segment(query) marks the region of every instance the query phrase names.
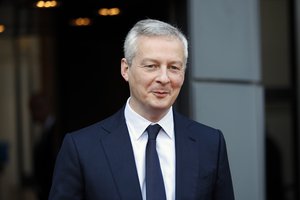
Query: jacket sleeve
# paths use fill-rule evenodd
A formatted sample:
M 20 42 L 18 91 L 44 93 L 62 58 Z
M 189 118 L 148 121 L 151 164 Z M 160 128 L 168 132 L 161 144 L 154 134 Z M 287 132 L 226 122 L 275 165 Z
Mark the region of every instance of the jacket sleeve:
M 219 144 L 218 167 L 217 174 L 217 179 L 215 184 L 214 193 L 214 200 L 234 200 L 234 193 L 229 164 L 225 140 L 223 135 L 220 131 Z
M 71 135 L 67 134 L 64 139 L 61 148 L 57 157 L 53 177 L 52 186 L 50 191 L 49 200 L 75 200 L 84 199 L 84 195 L 83 178 L 81 173 L 81 169 L 77 150 L 75 144 Z

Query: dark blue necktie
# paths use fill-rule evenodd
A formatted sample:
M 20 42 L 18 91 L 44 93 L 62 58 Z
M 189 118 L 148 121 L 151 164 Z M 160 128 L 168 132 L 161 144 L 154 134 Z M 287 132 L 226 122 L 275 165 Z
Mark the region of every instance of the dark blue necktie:
M 165 200 L 166 198 L 165 189 L 161 170 L 158 155 L 156 149 L 156 138 L 160 129 L 161 129 L 160 125 L 156 124 L 154 125 L 149 125 L 147 129 L 148 135 L 148 142 L 146 148 L 146 196 L 147 200 Z

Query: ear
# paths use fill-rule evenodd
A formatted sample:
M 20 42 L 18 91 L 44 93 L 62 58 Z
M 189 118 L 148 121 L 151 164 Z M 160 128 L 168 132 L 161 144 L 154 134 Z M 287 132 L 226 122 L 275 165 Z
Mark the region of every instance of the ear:
M 128 72 L 129 66 L 126 59 L 124 58 L 122 58 L 121 63 L 121 74 L 123 78 L 127 81 L 128 81 Z

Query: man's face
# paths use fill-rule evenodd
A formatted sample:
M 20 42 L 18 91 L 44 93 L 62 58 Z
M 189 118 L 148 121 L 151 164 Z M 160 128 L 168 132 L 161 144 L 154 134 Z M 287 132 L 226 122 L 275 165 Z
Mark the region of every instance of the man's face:
M 184 81 L 185 68 L 183 44 L 178 40 L 173 38 L 163 37 L 140 37 L 138 40 L 138 46 L 137 53 L 134 58 L 131 66 L 128 66 L 126 59 L 122 59 L 121 66 L 121 73 L 125 80 L 129 82 L 131 96 L 130 103 L 131 107 L 138 113 L 146 118 L 157 115 L 163 116 L 174 103 L 179 93 Z

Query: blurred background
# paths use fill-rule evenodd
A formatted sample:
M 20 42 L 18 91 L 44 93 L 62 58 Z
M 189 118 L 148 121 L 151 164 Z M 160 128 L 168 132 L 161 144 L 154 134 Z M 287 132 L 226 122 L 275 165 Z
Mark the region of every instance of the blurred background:
M 149 1 L 125 0 L 0 0 L 0 200 L 34 200 L 45 199 L 51 182 L 52 167 L 63 137 L 66 133 L 94 123 L 112 114 L 123 106 L 129 95 L 127 83 L 120 76 L 120 61 L 123 56 L 123 42 L 126 34 L 136 21 L 146 18 L 155 18 L 177 25 L 187 36 L 190 42 L 190 53 L 185 83 L 175 107 L 180 112 L 198 121 L 221 129 L 225 135 L 237 200 L 299 200 L 299 137 L 300 69 L 299 56 L 300 34 L 299 30 L 300 10 L 299 0 L 153 0 Z

